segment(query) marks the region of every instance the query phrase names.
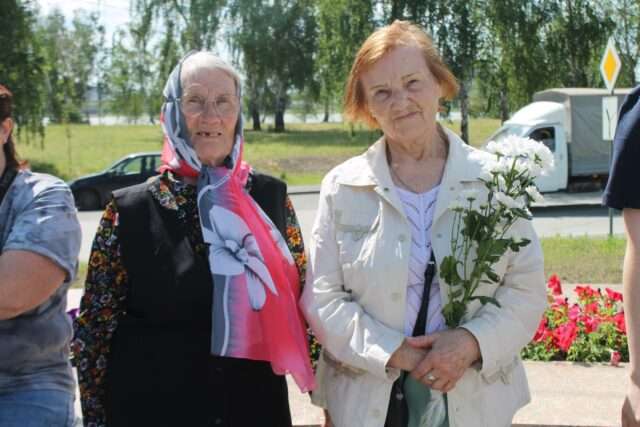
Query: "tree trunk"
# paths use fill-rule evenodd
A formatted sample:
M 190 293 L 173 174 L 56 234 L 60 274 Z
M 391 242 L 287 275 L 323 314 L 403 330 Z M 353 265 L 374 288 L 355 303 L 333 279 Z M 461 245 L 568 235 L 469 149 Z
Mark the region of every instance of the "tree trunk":
M 253 130 L 256 131 L 261 131 L 261 124 L 259 111 L 255 108 L 253 108 L 251 112 L 252 119 L 253 125 Z
M 252 127 L 254 131 L 259 131 L 261 130 L 261 126 L 260 115 L 255 99 L 251 99 L 249 103 L 249 107 L 250 113 L 252 120 Z
M 279 133 L 285 131 L 284 115 L 284 111 L 275 111 L 275 118 L 274 123 L 275 121 L 275 132 Z
M 329 121 L 329 99 L 328 95 L 325 99 L 324 110 L 324 115 L 323 122 L 328 123 Z
M 463 81 L 460 86 L 459 96 L 460 100 L 461 124 L 460 123 L 461 134 L 461 138 L 465 143 L 469 144 L 468 115 L 468 100 L 467 83 Z
M 507 92 L 506 88 L 503 87 L 500 91 L 500 106 L 501 120 L 501 124 L 502 124 L 509 119 L 509 109 L 507 97 Z
M 285 127 L 284 116 L 286 104 L 286 98 L 283 96 L 278 96 L 276 100 L 275 116 L 274 120 L 275 126 L 275 132 L 285 132 Z

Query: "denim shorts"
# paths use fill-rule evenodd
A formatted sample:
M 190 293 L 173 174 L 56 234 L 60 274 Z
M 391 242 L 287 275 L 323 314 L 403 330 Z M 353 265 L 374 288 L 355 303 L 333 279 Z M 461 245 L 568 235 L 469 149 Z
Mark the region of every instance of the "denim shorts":
M 18 391 L 7 393 L 0 393 L 0 426 L 5 427 L 74 427 L 74 395 L 67 392 L 56 390 L 29 390 L 27 391 Z

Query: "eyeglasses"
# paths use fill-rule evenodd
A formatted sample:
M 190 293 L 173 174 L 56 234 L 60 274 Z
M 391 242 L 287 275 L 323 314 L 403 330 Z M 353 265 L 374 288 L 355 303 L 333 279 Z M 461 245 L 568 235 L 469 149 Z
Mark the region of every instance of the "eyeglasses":
M 179 99 L 183 113 L 192 116 L 197 116 L 202 114 L 206 111 L 209 104 L 212 104 L 214 110 L 219 116 L 224 117 L 234 115 L 238 113 L 238 100 L 236 96 L 225 95 L 221 95 L 211 102 L 207 101 L 204 97 L 197 95 L 188 95 L 185 97 Z

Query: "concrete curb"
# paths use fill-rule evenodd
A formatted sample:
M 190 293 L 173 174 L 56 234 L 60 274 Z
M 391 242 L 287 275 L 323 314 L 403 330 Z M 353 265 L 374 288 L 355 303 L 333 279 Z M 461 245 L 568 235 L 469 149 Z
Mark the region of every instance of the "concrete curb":
M 318 194 L 320 191 L 320 185 L 310 185 L 306 186 L 288 186 L 288 193 L 289 195 L 312 194 Z

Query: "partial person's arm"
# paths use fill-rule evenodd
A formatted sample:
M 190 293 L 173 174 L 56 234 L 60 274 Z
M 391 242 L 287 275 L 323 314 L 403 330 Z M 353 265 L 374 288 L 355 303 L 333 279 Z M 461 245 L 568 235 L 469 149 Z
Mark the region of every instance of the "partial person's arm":
M 84 425 L 105 426 L 105 387 L 107 368 L 107 362 L 112 337 L 117 327 L 119 319 L 124 313 L 128 280 L 127 273 L 122 262 L 118 234 L 116 207 L 112 201 L 107 206 L 95 236 L 90 257 L 84 293 L 81 302 L 79 315 L 74 324 L 75 336 L 71 346 L 73 364 L 77 369 Z
M 630 358 L 631 372 L 629 389 L 622 410 L 622 427 L 640 427 L 640 209 L 630 209 L 624 208 L 623 214 L 627 237 L 627 246 L 624 261 L 623 280 L 624 309 Z
M 300 278 L 300 287 L 301 293 L 304 288 L 305 284 L 307 269 L 307 259 L 301 229 L 292 202 L 288 196 L 285 201 L 286 223 L 286 239 L 287 245 L 294 259 Z M 310 328 L 307 328 L 307 337 L 312 368 L 315 372 L 317 363 L 320 353 L 321 347 Z
M 327 351 L 340 362 L 352 367 L 365 371 L 391 382 L 398 377 L 400 369 L 412 368 L 423 355 L 423 351 L 408 345 L 402 332 L 389 327 L 368 314 L 361 305 L 351 299 L 351 295 L 344 289 L 344 280 L 338 256 L 339 248 L 336 240 L 331 191 L 334 184 L 330 175 L 323 182 L 316 219 L 312 234 L 313 241 L 310 250 L 310 261 L 313 273 L 313 283 L 306 287 L 301 304 L 307 319 L 317 337 Z
M 0 320 L 12 319 L 40 305 L 48 299 L 65 280 L 65 272 L 63 268 L 45 256 L 29 251 L 10 250 L 3 253 L 0 257 Z
M 11 319 L 31 310 L 45 302 L 66 280 L 72 280 L 76 274 L 77 258 L 80 249 L 81 233 L 71 192 L 64 182 L 56 181 L 38 183 L 34 188 L 40 185 L 45 189 L 29 190 L 37 194 L 17 215 L 0 256 L 0 320 Z

